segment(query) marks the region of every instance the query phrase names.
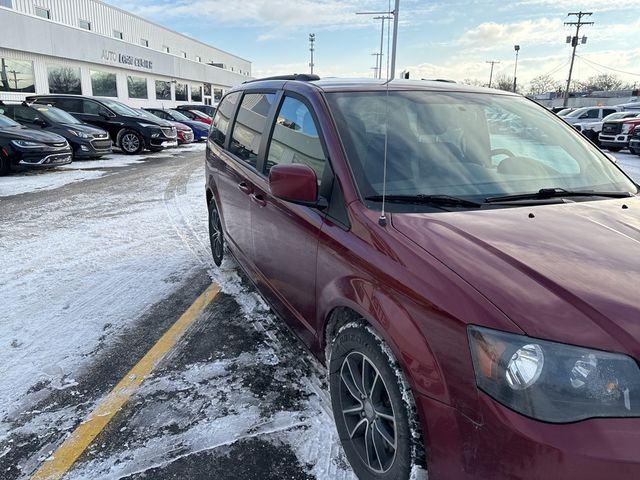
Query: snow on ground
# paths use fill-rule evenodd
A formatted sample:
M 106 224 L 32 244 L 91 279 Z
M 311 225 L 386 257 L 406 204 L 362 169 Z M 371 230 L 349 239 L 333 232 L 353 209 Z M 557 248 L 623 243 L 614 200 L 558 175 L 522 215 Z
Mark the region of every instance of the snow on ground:
M 126 155 L 115 153 L 93 160 L 77 160 L 67 165 L 45 170 L 33 170 L 16 173 L 6 176 L 0 177 L 0 197 L 16 195 L 31 192 L 56 189 L 74 183 L 98 178 L 109 173 L 108 169 L 129 166 L 162 157 L 176 157 L 188 152 L 204 151 L 206 143 L 196 143 L 182 146 L 177 148 L 164 150 L 160 152 L 137 155 Z
M 619 152 L 612 154 L 616 157 L 617 163 L 636 183 L 640 183 L 640 156 L 625 152 Z

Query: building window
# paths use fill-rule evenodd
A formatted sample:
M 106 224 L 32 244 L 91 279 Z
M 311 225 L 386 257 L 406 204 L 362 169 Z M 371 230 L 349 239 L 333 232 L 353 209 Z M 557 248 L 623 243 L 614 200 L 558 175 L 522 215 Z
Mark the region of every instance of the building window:
M 89 30 L 93 29 L 91 27 L 91 22 L 84 20 L 80 19 L 79 22 L 79 27 L 83 29 L 91 31 Z
M 47 19 L 51 18 L 50 14 L 50 10 L 48 9 L 36 6 L 35 9 L 35 15 L 41 18 Z
M 82 95 L 80 68 L 76 68 L 59 65 L 50 65 L 48 68 L 48 72 L 49 94 L 71 94 Z
M 90 73 L 92 89 L 92 94 L 95 96 L 110 97 L 118 97 L 117 88 L 117 83 L 116 74 L 107 72 L 90 70 Z
M 129 98 L 134 99 L 148 99 L 147 80 L 143 77 L 131 76 L 127 76 L 128 94 Z
M 119 39 L 123 40 L 123 33 L 121 31 L 113 30 L 113 37 Z
M 167 81 L 163 81 L 155 80 L 156 100 L 171 100 L 171 82 Z
M 16 92 L 35 93 L 35 88 L 34 71 L 32 62 L 19 60 L 0 58 L 0 91 L 9 92 Z
M 221 89 L 214 88 L 213 91 L 213 98 L 215 103 L 219 102 L 222 97 L 223 93 L 223 90 Z
M 176 83 L 175 88 L 175 100 L 178 101 L 188 101 L 188 97 L 187 86 L 186 84 L 178 83 Z
M 202 102 L 202 86 L 200 85 L 192 85 L 191 88 L 191 101 L 196 102 Z
M 187 58 L 187 52 L 183 51 L 180 52 L 182 57 L 185 58 Z
M 197 62 L 202 63 L 202 58 L 199 56 L 197 56 L 195 57 Z
M 141 38 L 141 45 L 145 47 L 149 47 L 149 42 L 148 40 L 143 38 L 142 40 Z
M 163 46 L 162 49 L 164 53 L 170 53 L 170 48 L 167 46 Z

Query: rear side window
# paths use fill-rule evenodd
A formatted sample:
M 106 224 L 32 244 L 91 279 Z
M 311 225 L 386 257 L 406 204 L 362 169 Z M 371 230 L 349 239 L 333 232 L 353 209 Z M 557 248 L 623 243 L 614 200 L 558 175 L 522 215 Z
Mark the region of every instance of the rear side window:
M 271 107 L 275 100 L 275 94 L 269 93 L 265 94 L 260 93 L 256 94 L 246 94 L 243 98 L 241 106 L 234 127 L 230 147 L 230 152 L 252 167 L 256 167 L 259 148 L 261 140 L 266 124 L 267 117 Z
M 57 107 L 68 112 L 77 113 L 82 113 L 82 100 L 74 98 L 60 98 L 49 102 L 45 98 L 43 102 L 37 102 L 40 103 L 51 103 Z
M 228 95 L 223 99 L 214 117 L 211 128 L 210 135 L 210 140 L 219 145 L 220 146 L 224 146 L 228 129 L 229 123 L 240 94 L 239 91 Z
M 107 114 L 109 113 L 107 109 L 98 103 L 93 101 L 85 100 L 83 103 L 83 109 L 84 113 L 94 115 Z
M 605 109 L 603 112 L 603 118 L 613 113 L 616 113 L 616 110 L 612 109 Z
M 297 98 L 286 97 L 280 108 L 278 115 L 276 119 L 265 168 L 266 174 L 275 164 L 305 164 L 312 168 L 316 173 L 319 183 L 326 164 L 326 160 L 315 122 L 311 113 L 307 106 Z
M 35 110 L 31 108 L 22 106 L 14 106 L 13 118 L 18 122 L 33 123 L 37 120 L 42 120 L 41 116 L 37 114 Z

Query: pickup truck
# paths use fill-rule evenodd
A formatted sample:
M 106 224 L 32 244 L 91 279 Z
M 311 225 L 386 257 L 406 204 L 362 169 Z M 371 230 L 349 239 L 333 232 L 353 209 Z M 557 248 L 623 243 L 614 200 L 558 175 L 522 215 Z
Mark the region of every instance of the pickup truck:
M 584 135 L 596 144 L 599 144 L 598 136 L 602 129 L 604 123 L 616 120 L 620 120 L 630 118 L 634 118 L 640 115 L 640 112 L 628 112 L 616 112 L 607 116 L 603 119 L 574 124 L 573 126 Z
M 585 129 L 585 124 L 600 124 L 604 118 L 614 113 L 622 111 L 622 107 L 612 106 L 596 106 L 594 107 L 585 107 L 579 108 L 561 117 L 564 120 L 578 130 L 595 143 L 597 143 L 598 137 L 598 131 L 590 127 Z
M 609 121 L 603 123 L 602 130 L 598 137 L 600 146 L 616 153 L 624 148 L 630 147 L 629 142 L 640 122 L 640 118 L 636 117 L 634 118 Z M 640 153 L 634 150 L 637 148 L 631 145 L 632 153 Z

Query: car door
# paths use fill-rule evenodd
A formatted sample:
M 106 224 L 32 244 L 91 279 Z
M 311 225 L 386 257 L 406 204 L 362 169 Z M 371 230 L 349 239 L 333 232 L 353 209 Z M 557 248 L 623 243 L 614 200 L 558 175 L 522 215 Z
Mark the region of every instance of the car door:
M 269 111 L 275 100 L 275 93 L 246 93 L 243 97 L 231 130 L 228 149 L 222 152 L 216 185 L 218 189 L 220 211 L 228 243 L 240 261 L 250 270 L 254 270 L 253 251 L 253 239 L 251 231 L 251 201 L 250 196 L 254 191 L 254 182 L 258 177 L 257 162 L 261 141 Z M 220 109 L 220 114 L 230 118 L 236 105 L 225 101 Z
M 292 312 L 291 325 L 308 345 L 314 336 L 315 312 L 316 263 L 319 233 L 323 222 L 323 213 L 316 208 L 291 203 L 272 196 L 268 183 L 269 170 L 275 165 L 296 163 L 309 165 L 316 173 L 320 189 L 327 163 L 327 157 L 311 107 L 300 98 L 285 94 L 281 101 L 271 126 L 271 134 L 266 146 L 262 174 L 254 183 L 251 196 L 253 242 L 255 264 L 261 275 L 261 281 L 267 285 L 271 303 L 281 310 Z

